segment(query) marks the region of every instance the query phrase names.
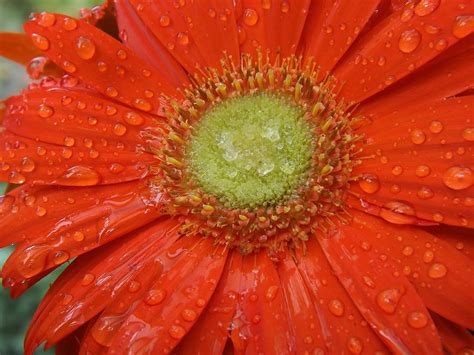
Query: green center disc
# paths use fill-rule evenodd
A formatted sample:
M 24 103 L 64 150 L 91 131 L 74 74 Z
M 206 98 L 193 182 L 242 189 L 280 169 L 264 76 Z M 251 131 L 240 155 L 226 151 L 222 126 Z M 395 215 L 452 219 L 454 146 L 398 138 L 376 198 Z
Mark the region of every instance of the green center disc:
M 260 93 L 231 99 L 218 104 L 206 112 L 193 132 L 186 156 L 188 163 L 188 171 L 191 177 L 207 194 L 215 196 L 226 206 L 232 208 L 255 208 L 276 205 L 291 197 L 294 191 L 306 181 L 313 151 L 311 128 L 305 119 L 303 110 L 279 95 L 267 93 Z

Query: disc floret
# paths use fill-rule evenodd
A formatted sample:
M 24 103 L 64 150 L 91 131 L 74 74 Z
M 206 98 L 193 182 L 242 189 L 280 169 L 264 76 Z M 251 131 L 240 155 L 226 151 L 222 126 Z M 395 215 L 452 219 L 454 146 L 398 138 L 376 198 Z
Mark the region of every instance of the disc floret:
M 183 221 L 182 230 L 184 234 L 198 234 L 215 238 L 216 243 L 238 248 L 245 254 L 264 247 L 276 252 L 285 246 L 303 243 L 318 229 L 324 229 L 328 219 L 343 210 L 343 195 L 352 174 L 353 167 L 358 163 L 354 143 L 359 137 L 352 132 L 346 105 L 336 100 L 337 82 L 330 76 L 321 78 L 313 62 L 303 67 L 300 58 L 290 57 L 280 62 L 279 58 L 273 63 L 259 55 L 256 62 L 249 55 L 241 57 L 241 65 L 235 66 L 229 56 L 223 60 L 221 70 L 207 68 L 194 76 L 194 84 L 184 91 L 185 99 L 180 102 L 170 99 L 166 113 L 166 125 L 158 130 L 150 132 L 151 139 L 149 148 L 161 162 L 152 168 L 157 186 L 171 201 L 166 207 L 169 213 L 182 216 Z

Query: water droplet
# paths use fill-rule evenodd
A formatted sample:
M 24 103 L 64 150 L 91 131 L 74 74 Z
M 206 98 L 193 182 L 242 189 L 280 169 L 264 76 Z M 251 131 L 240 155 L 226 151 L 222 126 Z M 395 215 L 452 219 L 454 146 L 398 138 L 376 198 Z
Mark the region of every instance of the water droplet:
M 360 339 L 356 337 L 350 337 L 348 340 L 347 345 L 347 349 L 348 349 L 350 353 L 356 354 L 360 354 L 361 353 L 363 349 L 363 345 Z
M 409 314 L 407 318 L 408 323 L 412 328 L 419 329 L 425 327 L 428 323 L 428 317 L 423 313 L 419 311 L 414 311 Z
M 168 331 L 170 336 L 175 339 L 180 339 L 185 336 L 186 332 L 186 331 L 182 326 L 176 325 L 172 325 L 169 329 Z
M 194 310 L 190 309 L 183 309 L 183 310 L 181 313 L 182 318 L 186 321 L 192 322 L 192 321 L 196 320 L 197 316 L 197 314 Z
M 461 190 L 469 188 L 474 182 L 474 176 L 471 169 L 467 167 L 455 166 L 448 169 L 443 175 L 443 181 L 446 186 L 454 190 Z
M 429 175 L 431 171 L 431 170 L 428 166 L 424 165 L 420 165 L 416 168 L 415 174 L 419 177 L 425 177 Z
M 40 217 L 45 216 L 47 214 L 47 210 L 43 207 L 42 206 L 38 206 L 35 211 L 36 215 Z
M 338 317 L 341 317 L 344 313 L 344 305 L 341 301 L 337 299 L 334 299 L 329 301 L 328 306 L 329 309 L 332 314 Z
M 243 16 L 243 22 L 248 26 L 254 26 L 258 21 L 258 16 L 257 12 L 254 9 L 248 8 L 246 9 L 245 10 Z
M 435 263 L 431 265 L 428 271 L 428 275 L 429 277 L 434 279 L 443 278 L 447 273 L 447 269 L 445 265 L 440 263 Z
M 426 139 L 426 135 L 425 134 L 422 130 L 418 129 L 414 129 L 411 133 L 411 141 L 415 144 L 419 145 L 424 143 Z
M 71 147 L 75 145 L 75 139 L 72 137 L 65 137 L 64 140 L 64 145 L 68 147 Z
M 407 22 L 412 19 L 414 15 L 414 11 L 410 8 L 407 8 L 403 10 L 401 14 L 400 19 L 403 22 Z
M 432 133 L 436 134 L 440 133 L 443 129 L 443 124 L 439 121 L 432 121 L 430 124 L 429 128 Z
M 462 135 L 463 139 L 467 141 L 474 141 L 474 127 L 468 127 L 463 130 Z
M 9 183 L 14 184 L 23 184 L 26 180 L 25 176 L 20 173 L 16 171 L 12 171 L 9 176 L 8 181 Z
M 133 100 L 133 105 L 137 108 L 144 111 L 150 111 L 152 107 L 150 103 L 147 100 L 138 98 Z
M 109 170 L 113 173 L 116 174 L 120 173 L 125 170 L 125 167 L 121 164 L 117 163 L 113 163 L 109 166 Z
M 389 314 L 393 314 L 394 313 L 402 295 L 400 290 L 394 288 L 392 289 L 387 289 L 377 294 L 376 301 L 378 306 L 385 312 Z
M 144 118 L 139 114 L 135 112 L 131 111 L 124 113 L 124 120 L 129 124 L 134 126 L 138 126 L 144 123 Z
M 411 53 L 416 50 L 416 49 L 419 45 L 421 41 L 421 34 L 415 29 L 411 29 L 404 31 L 401 35 L 399 41 L 399 49 L 404 53 Z
M 186 33 L 182 32 L 179 32 L 177 35 L 177 43 L 179 43 L 181 45 L 188 45 L 189 43 L 189 37 Z
M 113 129 L 113 133 L 118 136 L 122 136 L 126 133 L 127 129 L 125 126 L 119 123 L 118 123 L 114 125 Z
M 84 234 L 80 231 L 75 231 L 77 232 L 74 232 L 72 236 L 74 240 L 80 242 L 84 240 L 85 238 Z
M 287 0 L 282 0 L 280 6 L 280 11 L 283 13 L 288 13 L 290 8 L 290 6 Z
M 380 187 L 380 183 L 378 178 L 377 176 L 373 174 L 366 173 L 361 176 L 361 177 L 359 181 L 359 185 L 362 190 L 367 193 L 372 194 L 378 191 Z
M 149 291 L 145 300 L 145 303 L 151 306 L 157 305 L 163 302 L 166 296 L 166 291 L 163 289 L 155 289 Z
M 81 285 L 85 286 L 89 285 L 94 281 L 95 277 L 94 275 L 90 273 L 86 273 L 83 277 L 82 282 L 81 280 Z
M 474 15 L 463 15 L 461 16 L 457 16 L 453 25 L 452 31 L 454 36 L 457 38 L 463 38 L 474 32 Z
M 429 250 L 426 250 L 423 255 L 423 260 L 425 263 L 429 263 L 433 261 L 434 257 L 434 255 L 433 251 Z
M 400 201 L 393 201 L 386 203 L 380 211 L 380 217 L 391 223 L 398 224 L 410 224 L 414 222 L 415 218 L 414 219 L 415 212 L 414 208 L 404 202 Z
M 118 91 L 113 87 L 107 87 L 105 91 L 106 95 L 110 97 L 116 97 L 118 95 Z
M 127 52 L 125 50 L 121 49 L 119 49 L 116 54 L 119 59 L 124 60 L 127 58 Z
M 402 251 L 403 255 L 408 256 L 414 255 L 413 254 L 414 250 L 413 247 L 409 246 L 405 246 Z
M 55 265 L 59 265 L 64 263 L 65 262 L 69 259 L 69 254 L 65 251 L 58 251 L 54 253 L 52 259 L 53 257 L 53 262 Z
M 45 12 L 42 12 L 39 16 L 38 24 L 43 27 L 50 27 L 54 25 L 56 21 L 56 18 L 54 14 Z
M 426 186 L 423 186 L 418 190 L 417 195 L 420 199 L 428 199 L 434 196 L 432 189 Z
M 273 285 L 268 288 L 265 294 L 265 296 L 266 300 L 270 302 L 270 301 L 274 300 L 279 290 L 279 286 Z
M 94 55 L 96 50 L 96 47 L 92 40 L 86 37 L 82 36 L 81 36 L 79 37 L 78 37 L 75 43 L 75 49 L 80 58 L 87 60 L 91 59 Z
M 140 289 L 141 285 L 141 283 L 137 281 L 133 280 L 129 283 L 128 287 L 128 291 L 131 293 L 134 293 L 138 291 Z
M 271 8 L 271 4 L 272 0 L 261 0 L 261 5 L 263 9 L 268 10 Z
M 61 185 L 68 186 L 90 186 L 97 185 L 100 181 L 100 176 L 98 172 L 91 167 L 78 165 L 70 168 L 60 177 L 58 178 L 56 182 Z
M 49 40 L 45 37 L 35 33 L 31 35 L 31 36 L 33 44 L 39 49 L 45 51 L 49 49 L 50 45 Z
M 397 165 L 392 168 L 392 174 L 396 176 L 398 176 L 402 174 L 403 170 L 403 168 L 399 165 Z
M 441 0 L 421 0 L 415 7 L 414 11 L 416 15 L 421 16 L 426 16 L 430 14 L 436 10 L 439 5 L 440 1 Z
M 78 27 L 77 22 L 75 19 L 66 17 L 66 18 L 63 19 L 63 24 L 62 26 L 65 30 L 70 31 L 74 30 Z
M 165 15 L 162 15 L 159 20 L 160 26 L 165 27 L 169 26 L 171 21 L 169 17 Z

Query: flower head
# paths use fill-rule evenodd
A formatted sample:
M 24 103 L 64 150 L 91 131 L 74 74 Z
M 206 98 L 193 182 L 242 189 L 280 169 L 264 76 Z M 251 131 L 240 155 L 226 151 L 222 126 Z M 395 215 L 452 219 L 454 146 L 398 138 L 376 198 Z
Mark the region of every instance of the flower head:
M 17 245 L 1 272 L 4 286 L 16 297 L 56 267 L 72 261 L 49 290 L 34 316 L 24 344 L 28 354 L 44 343 L 66 353 L 221 353 L 228 350 L 238 353 L 432 353 L 473 351 L 472 339 L 466 329 L 474 327 L 472 261 L 474 250 L 469 234 L 474 226 L 474 182 L 472 113 L 474 4 L 467 1 L 365 1 L 357 4 L 347 1 L 161 1 L 117 0 L 83 13 L 82 20 L 51 13 L 34 14 L 24 27 L 35 48 L 30 46 L 23 35 L 2 34 L 4 39 L 21 38 L 24 49 L 1 48 L 7 57 L 27 64 L 31 76 L 39 80 L 5 102 L 0 139 L 0 177 L 15 187 L 0 200 L 0 246 Z

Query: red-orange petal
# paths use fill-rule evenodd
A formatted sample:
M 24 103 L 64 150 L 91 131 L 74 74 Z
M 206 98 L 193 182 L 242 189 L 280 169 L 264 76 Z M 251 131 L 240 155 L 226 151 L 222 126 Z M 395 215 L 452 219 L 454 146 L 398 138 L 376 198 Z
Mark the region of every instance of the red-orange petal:
M 377 236 L 376 232 L 353 223 L 345 224 L 336 221 L 336 225 L 325 234 L 319 236 L 319 242 L 329 262 L 332 266 L 338 278 L 349 294 L 361 313 L 381 339 L 393 353 L 419 353 L 442 354 L 441 344 L 439 336 L 422 299 L 413 286 L 404 275 L 399 272 L 387 255 L 381 256 L 376 248 L 371 246 L 371 240 Z
M 156 159 L 152 155 L 144 152 L 122 151 L 120 142 L 116 144 L 116 151 L 106 150 L 101 150 L 100 143 L 93 148 L 86 148 L 83 141 L 77 143 L 84 146 L 76 148 L 76 139 L 65 135 L 63 145 L 59 145 L 39 142 L 4 131 L 0 136 L 0 181 L 4 181 L 18 185 L 24 184 L 25 182 L 38 185 L 87 186 L 101 185 L 136 180 L 145 176 L 148 172 L 148 165 Z
M 54 14 L 56 20 L 53 25 L 46 27 L 41 26 L 40 18 L 38 15 L 25 24 L 25 30 L 31 37 L 34 43 L 51 59 L 68 73 L 80 79 L 111 99 L 119 101 L 143 111 L 156 113 L 160 111 L 160 95 L 164 93 L 173 96 L 177 94 L 176 88 L 165 80 L 158 70 L 145 63 L 131 50 L 113 38 L 86 22 L 61 15 Z
M 474 262 L 458 250 L 452 247 L 441 239 L 434 236 L 420 229 L 409 226 L 396 226 L 374 217 L 354 210 L 350 212 L 354 217 L 354 226 L 369 244 L 381 254 L 387 256 L 391 262 L 396 265 L 399 272 L 407 277 L 414 286 L 428 308 L 448 319 L 466 327 L 474 327 L 474 311 L 471 305 L 474 304 L 474 296 L 472 292 L 474 288 L 474 280 L 471 276 L 474 268 Z
M 137 54 L 147 63 L 157 69 L 166 80 L 177 87 L 189 82 L 189 80 L 184 70 L 168 50 L 146 26 L 142 21 L 128 0 L 117 0 L 115 4 L 116 8 L 117 23 L 123 43 L 133 50 Z
M 341 80 L 345 82 L 341 94 L 351 101 L 360 102 L 382 90 L 408 75 L 426 63 L 463 38 L 465 34 L 458 31 L 459 27 L 462 27 L 462 17 L 474 11 L 474 3 L 467 3 L 461 8 L 457 1 L 440 1 L 431 9 L 422 9 L 418 5 L 414 9 L 406 8 L 394 13 L 363 35 L 349 55 L 342 60 L 336 67 L 334 74 Z
M 338 354 L 347 352 L 351 349 L 356 349 L 359 344 L 361 349 L 368 353 L 387 352 L 386 348 L 362 316 L 349 295 L 336 277 L 323 252 L 317 241 L 309 240 L 306 244 L 306 250 L 297 250 L 297 265 L 311 293 L 314 305 L 318 312 L 326 345 L 331 353 Z
M 305 50 L 303 52 L 306 59 L 313 58 L 320 67 L 323 73 L 330 71 L 344 54 L 348 50 L 365 26 L 370 18 L 374 13 L 381 1 L 379 0 L 370 0 L 361 2 L 356 5 L 349 1 L 343 1 L 335 2 L 328 0 L 321 1 L 313 1 L 310 7 L 302 37 L 300 46 Z
M 60 276 L 53 284 L 43 299 L 34 316 L 27 334 L 25 342 L 25 353 L 30 354 L 42 343 L 46 340 L 46 347 L 50 347 L 92 318 L 111 302 L 114 295 L 128 285 L 127 281 L 133 278 L 135 274 L 145 271 L 149 261 L 165 249 L 179 237 L 176 231 L 176 221 L 167 219 L 140 231 L 133 233 L 122 239 L 90 253 L 86 256 L 77 258 Z
M 214 291 L 221 276 L 227 256 L 227 252 L 212 246 L 212 239 L 204 239 L 199 236 L 183 238 L 164 255 L 159 257 L 176 258 L 175 264 L 168 270 L 164 271 L 162 275 L 143 298 L 141 303 L 131 312 L 116 334 L 110 347 L 110 352 L 114 354 L 124 354 L 140 352 L 151 353 L 169 352 L 184 338 L 203 311 Z
M 444 226 L 445 225 L 429 228 L 427 231 L 434 236 L 441 239 L 445 242 L 449 243 L 452 247 L 458 250 L 470 258 L 474 260 L 474 238 L 471 237 L 472 233 L 472 230 L 460 227 Z
M 413 216 L 426 221 L 474 228 L 474 144 L 474 124 L 471 119 L 474 108 L 474 96 L 464 96 L 456 98 L 429 102 L 402 107 L 391 113 L 380 116 L 361 128 L 359 132 L 367 138 L 363 146 L 363 155 L 374 157 L 365 160 L 355 169 L 354 174 L 359 177 L 359 181 L 352 184 L 351 190 L 364 200 L 381 207 L 380 216 L 391 222 L 403 224 L 413 223 Z
M 254 354 L 262 352 L 268 354 L 282 354 L 291 352 L 295 347 L 295 341 L 291 333 L 288 320 L 285 300 L 276 267 L 264 250 L 255 254 L 247 255 L 243 259 L 238 303 L 236 313 L 231 326 L 231 337 L 235 354 Z
M 58 218 L 53 218 L 45 226 L 38 220 L 35 227 L 25 227 L 21 230 L 21 225 L 17 226 L 20 230 L 11 232 L 21 233 L 17 239 L 24 237 L 24 241 L 18 244 L 6 262 L 2 270 L 3 283 L 5 287 L 11 287 L 17 285 L 23 285 L 25 281 L 66 262 L 88 251 L 101 246 L 136 229 L 141 227 L 160 217 L 159 211 L 155 206 L 146 204 L 143 200 L 147 198 L 143 193 L 142 188 L 136 184 L 116 185 L 100 198 L 91 198 L 82 208 L 65 213 Z M 24 213 L 29 209 L 25 206 Z M 83 193 L 92 193 L 89 191 Z M 27 218 L 26 214 L 22 215 Z
M 238 0 L 235 3 L 240 48 L 242 53 L 250 53 L 255 55 L 257 49 L 261 49 L 263 54 L 270 53 L 270 58 L 274 58 L 279 53 L 283 58 L 296 53 L 305 22 L 311 2 L 307 0 L 291 1 L 285 0 L 279 1 L 263 0 Z
M 197 355 L 218 354 L 223 352 L 229 337 L 229 327 L 235 314 L 237 300 L 240 280 L 240 276 L 242 264 L 242 255 L 238 252 L 232 252 L 228 258 L 227 263 L 217 287 L 206 309 L 201 315 L 196 323 L 191 329 L 184 339 L 179 343 L 175 350 L 176 354 L 187 354 L 192 353 Z
M 30 37 L 23 33 L 16 33 L 0 32 L 0 55 L 6 58 L 16 62 L 20 64 L 26 65 L 34 58 L 42 55 L 41 51 L 32 44 Z
M 295 349 L 290 349 L 298 353 L 306 353 L 313 354 L 327 351 L 327 345 L 324 332 L 322 330 L 321 315 L 311 297 L 304 280 L 298 269 L 292 256 L 288 253 L 280 262 L 278 266 L 278 271 L 281 287 L 285 298 L 289 324 L 291 335 L 295 341 Z
M 467 329 L 460 326 L 432 312 L 432 317 L 436 325 L 438 331 L 441 337 L 444 349 L 450 354 L 469 354 L 474 352 L 474 337 Z
M 130 0 L 142 20 L 152 32 L 189 73 L 195 73 L 197 65 L 204 67 L 208 66 L 219 67 L 224 51 L 238 60 L 239 52 L 234 13 L 231 0 L 208 0 L 196 2 L 184 2 L 175 4 L 171 2 L 152 2 L 144 0 Z

